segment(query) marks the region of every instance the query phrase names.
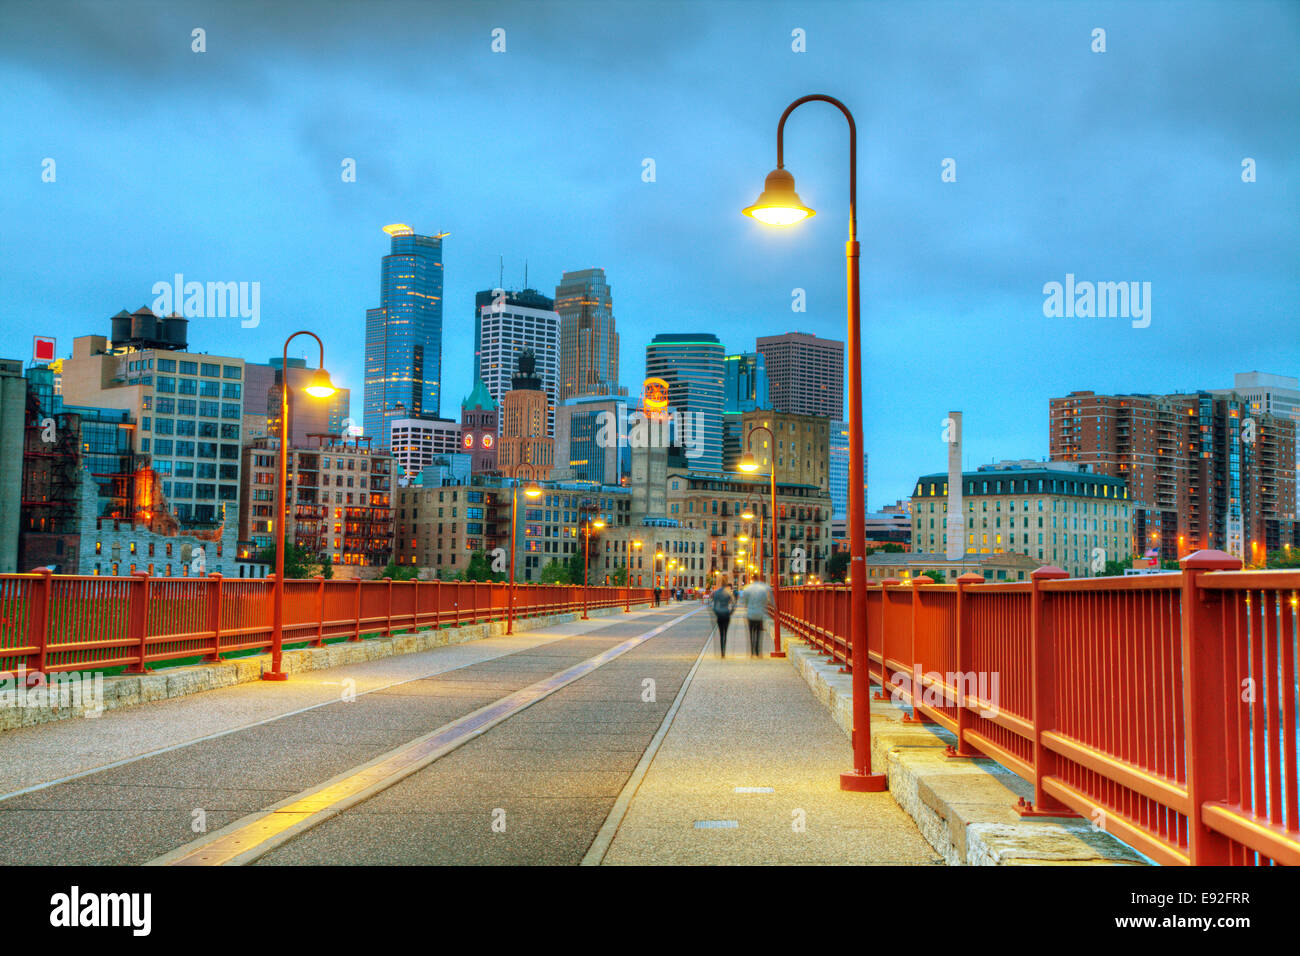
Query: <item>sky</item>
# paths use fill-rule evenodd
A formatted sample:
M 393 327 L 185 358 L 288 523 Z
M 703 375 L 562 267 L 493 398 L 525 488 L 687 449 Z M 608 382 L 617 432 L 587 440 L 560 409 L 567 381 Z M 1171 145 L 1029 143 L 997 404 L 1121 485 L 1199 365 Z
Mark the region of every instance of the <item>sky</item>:
M 377 306 L 385 224 L 399 222 L 445 238 L 443 416 L 455 418 L 473 383 L 473 293 L 504 283 L 552 294 L 563 271 L 602 266 L 612 287 L 624 384 L 639 392 L 646 343 L 658 332 L 714 331 L 731 352 L 753 351 L 755 336 L 796 330 L 844 340 L 848 141 L 844 118 L 825 103 L 802 106 L 787 123 L 785 163 L 815 217 L 792 229 L 769 229 L 741 215 L 775 164 L 776 120 L 791 100 L 816 91 L 842 99 L 857 118 L 865 436 L 871 509 L 909 495 L 916 476 L 947 468 L 941 425 L 949 409 L 963 410 L 966 465 L 1048 456 L 1048 400 L 1075 390 L 1158 393 L 1230 386 L 1237 371 L 1300 375 L 1300 3 L 882 3 L 563 3 L 34 3 L 0 2 L 0 327 L 3 356 L 29 359 L 31 334 L 56 335 L 61 356 L 79 334 L 107 334 L 110 315 L 153 303 L 153 284 L 172 279 L 260 283 L 260 324 L 245 329 L 238 318 L 193 319 L 190 349 L 266 361 L 300 327 L 320 332 L 335 382 L 353 389 L 353 416 L 360 420 L 365 309 Z M 1045 284 L 1075 281 L 1150 283 L 1150 319 L 1045 316 Z M 205 30 L 205 53 L 192 50 L 194 29 Z M 342 178 L 345 159 L 355 160 L 356 182 Z

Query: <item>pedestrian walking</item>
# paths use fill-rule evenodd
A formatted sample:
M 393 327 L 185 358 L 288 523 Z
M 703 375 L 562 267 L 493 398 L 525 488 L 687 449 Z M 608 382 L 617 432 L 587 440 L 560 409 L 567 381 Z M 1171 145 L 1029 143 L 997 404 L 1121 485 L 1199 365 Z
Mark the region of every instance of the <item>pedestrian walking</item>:
M 714 592 L 711 599 L 712 609 L 716 620 L 720 643 L 720 657 L 725 658 L 727 634 L 731 616 L 735 603 L 735 596 L 728 582 L 723 581 Z
M 741 596 L 744 600 L 746 608 L 746 616 L 748 624 L 751 652 L 755 658 L 761 655 L 765 626 L 772 601 L 772 591 L 761 574 L 756 576 L 742 592 Z
M 653 591 L 654 603 L 654 607 L 659 607 L 661 603 L 662 591 L 660 585 L 656 583 Z

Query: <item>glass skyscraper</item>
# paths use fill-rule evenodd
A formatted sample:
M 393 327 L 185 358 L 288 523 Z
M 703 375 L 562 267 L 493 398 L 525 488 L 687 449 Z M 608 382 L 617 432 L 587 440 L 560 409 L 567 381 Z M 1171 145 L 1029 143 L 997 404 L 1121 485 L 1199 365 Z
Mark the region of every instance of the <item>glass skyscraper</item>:
M 364 429 L 377 449 L 389 450 L 391 421 L 396 418 L 438 418 L 440 409 L 443 276 L 441 243 L 444 234 L 433 237 L 417 235 L 409 226 L 398 224 L 384 227 L 391 238 L 390 254 L 382 259 L 380 305 L 366 312 L 364 407 Z
M 723 458 L 723 423 L 725 379 L 724 347 L 715 335 L 707 333 L 659 333 L 646 347 L 646 374 L 668 382 L 668 406 L 684 417 L 678 433 L 678 443 L 684 438 L 690 469 L 700 471 L 721 471 Z M 698 452 L 691 447 L 698 442 Z

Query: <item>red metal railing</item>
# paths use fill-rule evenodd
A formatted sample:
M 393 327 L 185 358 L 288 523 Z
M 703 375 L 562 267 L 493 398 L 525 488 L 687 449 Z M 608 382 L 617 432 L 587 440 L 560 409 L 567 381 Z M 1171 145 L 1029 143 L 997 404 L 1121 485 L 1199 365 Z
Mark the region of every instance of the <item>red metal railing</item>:
M 0 575 L 0 672 L 54 672 L 121 667 L 137 673 L 158 662 L 197 657 L 218 661 L 225 653 L 270 648 L 274 579 L 224 579 L 216 572 L 204 578 L 157 578 L 140 572 L 130 577 L 60 576 L 45 573 Z M 361 639 L 362 635 L 504 619 L 510 586 L 502 582 L 338 581 L 315 578 L 285 580 L 284 643 L 320 646 L 328 638 Z M 515 615 L 521 617 L 573 612 L 583 607 L 583 587 L 570 585 L 515 585 Z M 588 608 L 650 603 L 651 589 L 595 586 L 586 588 Z
M 1161 864 L 1300 865 L 1300 740 L 1297 735 L 1300 572 L 1241 572 L 1239 562 L 1220 552 L 1201 552 L 1184 559 L 1181 573 L 1121 578 L 1068 579 L 1061 569 L 1042 568 L 1025 583 L 986 583 L 977 575 L 964 575 L 954 584 L 936 585 L 927 578 L 869 584 L 867 624 L 868 673 L 913 710 L 908 719 L 937 723 L 955 736 L 950 757 L 989 756 L 1034 785 L 1034 804 L 1020 807 L 1022 814 L 1082 815 Z M 848 587 L 783 587 L 780 595 L 782 624 L 851 670 L 854 665 L 848 634 Z

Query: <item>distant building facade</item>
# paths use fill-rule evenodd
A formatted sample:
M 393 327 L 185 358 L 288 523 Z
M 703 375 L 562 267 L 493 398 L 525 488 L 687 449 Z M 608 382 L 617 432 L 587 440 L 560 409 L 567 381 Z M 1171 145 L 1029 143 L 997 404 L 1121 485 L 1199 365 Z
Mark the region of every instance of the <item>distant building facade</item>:
M 560 356 L 560 316 L 554 310 L 554 301 L 530 288 L 519 292 L 496 290 L 479 291 L 476 296 L 475 339 L 475 376 L 485 384 L 490 395 L 499 403 L 504 403 L 505 394 L 513 388 L 512 380 L 521 354 L 525 351 L 532 353 L 535 374 L 546 397 L 546 436 L 554 435 L 555 408 L 557 404 Z
M 764 357 L 771 404 L 773 410 L 825 417 L 832 420 L 844 419 L 844 343 L 799 332 L 791 332 L 782 335 L 757 337 L 756 349 Z

